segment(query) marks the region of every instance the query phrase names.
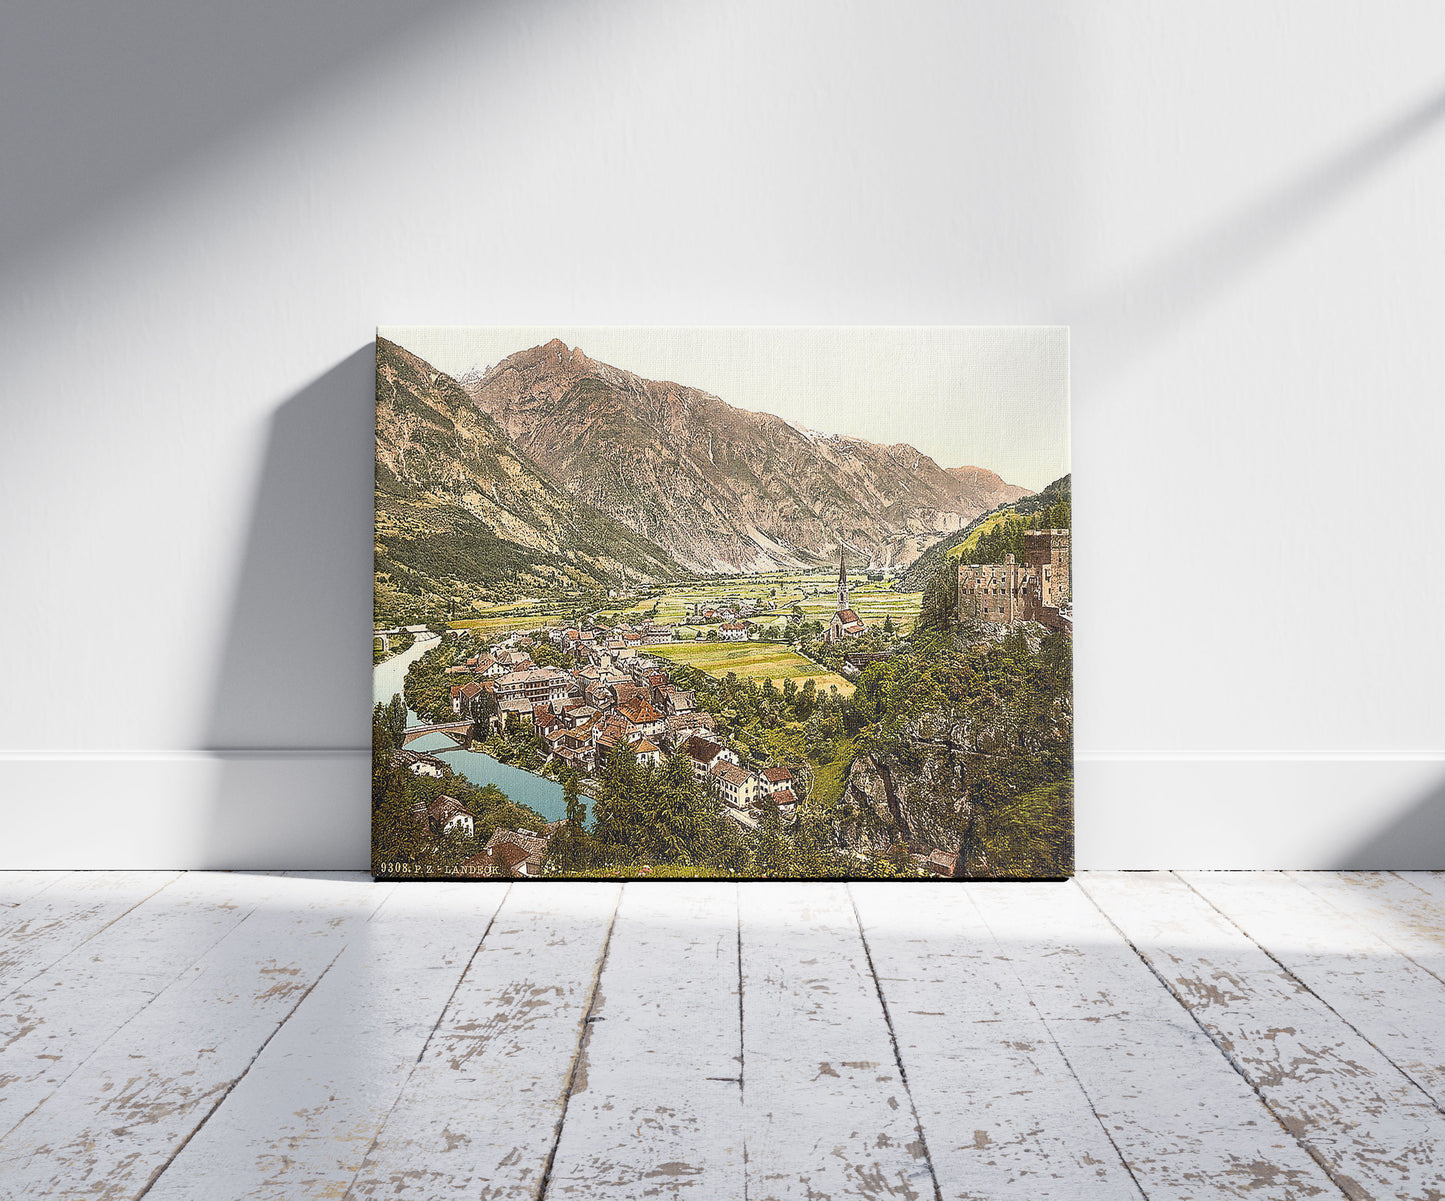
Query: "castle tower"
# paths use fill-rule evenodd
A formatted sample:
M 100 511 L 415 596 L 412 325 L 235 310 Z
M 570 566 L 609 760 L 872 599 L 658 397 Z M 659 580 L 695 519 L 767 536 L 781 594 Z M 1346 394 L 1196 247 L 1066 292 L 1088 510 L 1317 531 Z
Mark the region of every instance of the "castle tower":
M 1071 598 L 1070 562 L 1071 556 L 1070 530 L 1046 529 L 1025 531 L 1025 563 L 1035 574 L 1043 604 L 1056 607 L 1066 604 Z

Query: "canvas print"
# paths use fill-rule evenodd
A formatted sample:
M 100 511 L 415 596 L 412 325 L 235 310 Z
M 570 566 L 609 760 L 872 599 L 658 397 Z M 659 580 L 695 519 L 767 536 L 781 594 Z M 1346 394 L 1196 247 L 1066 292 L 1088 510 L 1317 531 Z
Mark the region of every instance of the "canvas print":
M 787 878 L 950 880 L 1071 875 L 1073 862 L 1072 592 L 1067 330 L 1055 327 L 599 328 L 394 327 L 379 330 L 376 346 L 375 626 L 372 797 L 373 871 L 378 878 Z

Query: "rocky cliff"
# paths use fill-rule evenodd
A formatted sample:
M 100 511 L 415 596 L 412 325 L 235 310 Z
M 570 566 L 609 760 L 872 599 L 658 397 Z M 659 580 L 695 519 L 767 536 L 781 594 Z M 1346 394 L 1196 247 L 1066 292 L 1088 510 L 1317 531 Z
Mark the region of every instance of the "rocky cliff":
M 925 548 L 998 504 L 1031 494 L 980 467 L 945 469 L 909 444 L 886 445 L 799 429 L 771 414 L 742 411 L 699 389 L 639 377 L 591 358 L 557 340 L 509 356 L 482 375 L 467 377 L 465 390 L 522 453 L 570 496 L 615 519 L 695 572 L 737 572 L 809 567 L 836 560 L 838 537 L 846 541 L 851 559 L 866 558 L 872 566 L 904 566 Z
M 961 832 L 968 817 L 968 804 L 965 798 L 968 759 L 973 750 L 964 723 L 930 716 L 907 723 L 896 746 L 859 753 L 849 768 L 839 813 L 841 822 L 840 834 L 846 847 L 881 855 L 900 843 L 923 854 L 937 848 L 953 854 L 959 849 Z
M 964 719 L 941 712 L 917 717 L 905 724 L 895 745 L 858 754 L 850 766 L 841 802 L 836 811 L 838 840 L 847 848 L 882 855 L 900 844 L 921 855 L 937 850 L 958 855 L 958 877 L 1055 877 L 1072 873 L 1072 775 L 1006 801 L 988 798 L 989 788 L 980 788 L 988 761 L 1006 756 L 1013 737 L 998 730 L 973 728 Z

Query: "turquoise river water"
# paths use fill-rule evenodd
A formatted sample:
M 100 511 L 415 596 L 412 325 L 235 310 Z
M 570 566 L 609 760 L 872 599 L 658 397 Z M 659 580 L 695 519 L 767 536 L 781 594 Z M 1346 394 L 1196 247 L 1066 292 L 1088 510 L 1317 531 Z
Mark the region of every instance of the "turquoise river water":
M 498 761 L 486 753 L 463 750 L 445 733 L 432 733 L 413 740 L 406 745 L 410 749 L 437 755 L 457 773 L 479 787 L 493 783 L 513 800 L 534 810 L 551 822 L 566 817 L 562 786 L 554 781 Z M 435 635 L 419 639 L 409 650 L 373 667 L 374 703 L 388 703 L 394 695 L 402 693 L 406 671 L 412 662 L 438 644 Z M 408 727 L 428 724 L 408 709 Z M 590 817 L 590 799 L 585 799 Z

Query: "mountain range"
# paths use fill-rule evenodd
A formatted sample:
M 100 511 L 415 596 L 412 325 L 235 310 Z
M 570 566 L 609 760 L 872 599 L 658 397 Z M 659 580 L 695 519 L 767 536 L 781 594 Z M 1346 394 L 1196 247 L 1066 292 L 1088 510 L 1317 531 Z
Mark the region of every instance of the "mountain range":
M 463 385 L 479 410 L 492 418 L 518 451 L 568 495 L 612 516 L 696 573 L 734 573 L 810 567 L 837 561 L 839 539 L 853 564 L 904 567 L 928 546 L 1001 503 L 1031 494 L 981 467 L 944 468 L 909 444 L 880 445 L 856 438 L 801 429 L 774 415 L 737 409 L 705 391 L 665 381 L 653 381 L 590 358 L 582 351 L 555 340 L 510 356 Z
M 647 380 L 554 341 L 513 354 L 486 371 L 454 379 L 393 342 L 377 339 L 376 569 L 403 592 L 448 594 L 460 587 L 500 598 L 565 588 L 605 587 L 627 579 L 660 581 L 687 575 L 805 569 L 837 561 L 840 538 L 851 565 L 905 567 L 929 547 L 998 505 L 1033 495 L 981 467 L 943 468 L 916 448 L 800 429 L 773 415 L 736 409 L 707 392 L 669 382 Z

